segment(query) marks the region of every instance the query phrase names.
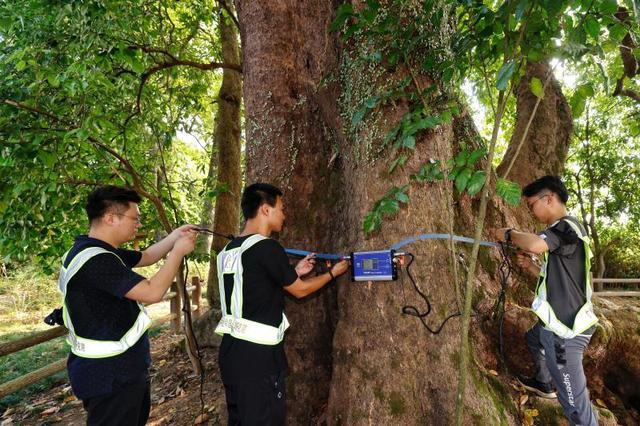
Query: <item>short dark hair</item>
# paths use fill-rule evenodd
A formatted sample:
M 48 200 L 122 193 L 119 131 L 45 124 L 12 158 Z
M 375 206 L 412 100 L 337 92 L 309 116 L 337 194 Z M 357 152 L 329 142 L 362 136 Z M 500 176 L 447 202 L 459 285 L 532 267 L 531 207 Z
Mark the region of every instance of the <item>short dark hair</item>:
M 275 208 L 277 197 L 283 195 L 282 191 L 278 188 L 272 185 L 264 183 L 255 183 L 246 187 L 243 193 L 241 203 L 241 207 L 243 215 L 246 220 L 256 217 L 259 207 L 265 203 Z
M 94 220 L 101 217 L 111 209 L 114 208 L 120 211 L 124 211 L 129 208 L 129 202 L 139 204 L 142 200 L 139 194 L 134 190 L 112 185 L 98 187 L 90 193 L 87 199 L 87 203 L 85 208 L 90 223 Z
M 547 175 L 537 179 L 523 188 L 523 195 L 526 197 L 531 197 L 536 195 L 545 190 L 555 193 L 559 198 L 563 204 L 566 204 L 568 197 L 568 192 L 560 177 L 556 176 Z

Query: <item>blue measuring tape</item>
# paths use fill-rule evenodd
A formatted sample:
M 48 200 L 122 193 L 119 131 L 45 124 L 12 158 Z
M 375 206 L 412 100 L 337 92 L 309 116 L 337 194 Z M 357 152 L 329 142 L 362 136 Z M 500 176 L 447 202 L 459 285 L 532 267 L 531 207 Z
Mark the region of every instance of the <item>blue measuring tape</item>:
M 433 233 L 429 234 L 421 234 L 401 241 L 391 246 L 391 250 L 397 250 L 416 241 L 434 239 L 442 239 L 447 240 L 451 239 L 454 241 L 472 244 L 475 240 L 472 238 L 440 233 Z M 343 255 L 331 253 L 315 253 L 315 257 L 319 259 L 334 260 L 342 260 L 346 255 Z M 296 249 L 285 249 L 286 252 L 291 255 L 304 257 L 313 253 L 309 251 Z M 479 245 L 487 247 L 499 247 L 501 246 L 497 243 L 481 240 Z

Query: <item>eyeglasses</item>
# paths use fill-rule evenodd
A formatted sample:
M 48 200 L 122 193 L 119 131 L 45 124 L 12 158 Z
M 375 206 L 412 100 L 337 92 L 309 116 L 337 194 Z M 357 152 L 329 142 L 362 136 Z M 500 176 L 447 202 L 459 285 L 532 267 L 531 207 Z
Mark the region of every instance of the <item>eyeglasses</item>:
M 547 197 L 548 196 L 552 194 L 548 193 L 545 193 L 547 194 L 543 194 L 537 198 L 537 199 L 530 203 L 527 203 L 528 210 L 531 211 L 532 211 L 536 203 L 543 198 Z
M 132 220 L 136 223 L 139 224 L 141 223 L 140 218 L 140 216 L 133 217 L 122 213 L 113 213 L 119 216 L 123 216 L 128 218 Z

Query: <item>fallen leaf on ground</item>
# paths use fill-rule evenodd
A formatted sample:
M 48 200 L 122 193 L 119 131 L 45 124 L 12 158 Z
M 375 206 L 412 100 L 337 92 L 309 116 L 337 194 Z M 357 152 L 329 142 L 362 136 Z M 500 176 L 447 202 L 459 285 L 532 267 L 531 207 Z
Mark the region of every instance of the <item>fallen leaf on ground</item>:
M 203 423 L 207 421 L 209 418 L 207 414 L 205 413 L 203 413 L 196 418 L 194 422 L 194 425 L 198 425 Z
M 534 425 L 534 421 L 532 416 L 525 414 L 524 418 L 523 423 L 525 426 L 532 426 Z
M 528 400 L 529 399 L 528 395 L 524 394 L 521 394 L 519 399 L 519 403 L 520 405 L 524 405 Z
M 53 407 L 51 407 L 45 410 L 40 413 L 42 416 L 46 416 L 58 412 L 60 408 L 55 406 Z
M 498 376 L 498 372 L 495 370 L 491 369 L 487 371 L 492 375 L 497 376 Z

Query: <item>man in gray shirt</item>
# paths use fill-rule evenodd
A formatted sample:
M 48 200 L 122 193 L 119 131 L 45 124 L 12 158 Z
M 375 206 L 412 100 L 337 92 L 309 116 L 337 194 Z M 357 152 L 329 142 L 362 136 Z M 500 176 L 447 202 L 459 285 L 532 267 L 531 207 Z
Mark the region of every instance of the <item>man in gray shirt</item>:
M 496 229 L 496 238 L 500 241 L 507 241 L 523 251 L 518 254 L 518 264 L 526 271 L 538 277 L 532 309 L 539 319 L 538 323 L 526 333 L 526 340 L 537 367 L 536 374 L 533 378 L 519 377 L 519 381 L 526 389 L 546 398 L 558 398 L 571 425 L 597 426 L 597 418 L 589 398 L 582 362 L 584 351 L 592 336 L 597 321 L 591 304 L 590 263 L 591 254 L 586 231 L 576 219 L 567 215 L 566 203 L 569 195 L 561 179 L 554 176 L 544 176 L 526 186 L 522 191 L 529 209 L 536 219 L 547 225 L 547 229 L 537 234 L 520 232 L 510 228 Z M 544 260 L 541 267 L 534 263 L 530 255 L 523 253 L 544 254 Z

